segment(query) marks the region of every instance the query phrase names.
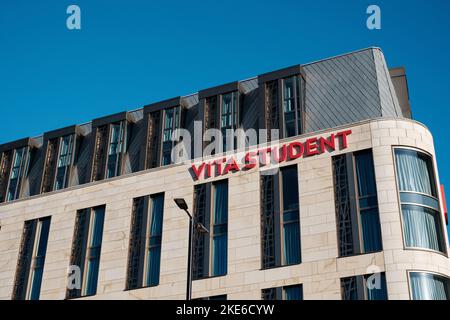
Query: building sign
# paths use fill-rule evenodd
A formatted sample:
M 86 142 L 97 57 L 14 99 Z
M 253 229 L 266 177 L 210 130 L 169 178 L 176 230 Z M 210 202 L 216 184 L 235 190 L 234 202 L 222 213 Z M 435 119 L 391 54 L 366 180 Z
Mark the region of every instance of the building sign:
M 316 137 L 310 138 L 303 142 L 295 141 L 271 147 L 260 148 L 256 150 L 245 153 L 243 157 L 238 159 L 235 155 L 228 158 L 227 157 L 198 164 L 192 164 L 190 170 L 194 180 L 206 179 L 211 177 L 224 176 L 232 172 L 247 171 L 258 166 L 272 165 L 290 161 L 301 158 L 309 157 L 327 152 L 334 152 L 337 148 L 340 150 L 348 148 L 347 136 L 351 134 L 352 130 L 345 130 L 335 134 L 331 134 L 327 137 Z

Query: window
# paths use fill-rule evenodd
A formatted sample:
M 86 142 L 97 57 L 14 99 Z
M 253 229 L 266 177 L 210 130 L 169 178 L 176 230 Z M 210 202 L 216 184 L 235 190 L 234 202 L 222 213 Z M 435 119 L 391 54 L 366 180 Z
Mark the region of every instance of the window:
M 13 160 L 9 175 L 9 179 L 7 188 L 6 201 L 10 201 L 15 200 L 19 198 L 21 193 L 22 181 L 25 176 L 28 169 L 29 155 L 29 147 L 22 147 L 14 150 Z
M 176 129 L 180 127 L 180 107 L 175 107 L 164 110 L 164 120 L 163 135 L 162 158 L 162 165 L 167 165 L 173 163 L 171 158 L 172 152 L 173 147 L 176 145 L 176 141 L 173 141 L 173 133 Z
M 145 164 L 146 169 L 167 165 L 177 162 L 178 158 L 172 159 L 172 151 L 182 137 L 174 136 L 175 131 L 181 128 L 183 124 L 184 112 L 183 108 L 180 104 L 180 99 L 176 98 L 166 102 L 162 107 L 159 103 L 157 106 L 150 105 L 144 111 L 147 123 L 146 143 Z M 182 156 L 181 151 L 177 149 L 178 153 L 174 156 Z
M 450 300 L 449 279 L 439 275 L 429 273 L 421 272 L 409 272 L 411 292 L 411 298 L 414 300 Z
M 262 264 L 262 268 L 268 268 L 301 263 L 300 225 L 299 220 L 299 199 L 298 184 L 297 165 L 280 168 L 280 172 L 264 172 L 261 176 L 261 204 Z
M 381 230 L 379 218 L 377 196 L 372 150 L 366 150 L 357 152 L 339 155 L 332 158 L 334 181 L 335 203 L 339 241 L 339 254 L 342 258 L 344 256 L 382 251 Z
M 39 300 L 41 288 L 48 238 L 51 218 L 48 217 L 26 221 L 24 226 L 16 273 L 13 294 L 12 298 L 15 300 L 22 300 L 26 299 L 33 300 Z
M 133 289 L 150 286 L 155 286 L 159 284 L 160 266 L 161 244 L 163 220 L 164 198 L 164 193 L 141 197 L 133 199 L 133 209 L 131 227 L 127 274 L 127 289 Z
M 83 296 L 96 295 L 100 261 L 101 249 L 105 211 L 105 206 L 99 206 L 94 208 L 82 209 L 77 212 L 74 236 L 70 261 L 70 266 L 76 266 L 80 269 L 81 281 L 82 286 L 68 289 L 67 294 L 67 298 L 75 298 Z
M 295 285 L 273 288 L 262 289 L 262 300 L 303 300 L 303 289 L 301 284 L 299 285 Z
M 194 226 L 193 269 L 193 279 L 198 279 L 213 276 L 219 276 L 227 274 L 227 257 L 228 205 L 228 180 L 222 180 L 216 182 L 197 185 L 194 188 Z
M 236 129 L 237 125 L 237 92 L 232 92 L 227 94 L 222 95 L 221 122 L 221 130 L 223 138 L 223 147 L 222 149 L 224 152 L 228 150 L 227 145 L 227 135 L 228 137 L 227 130 L 230 129 Z M 234 145 L 233 149 L 236 148 L 236 140 L 233 136 L 233 141 Z
M 57 163 L 57 167 L 55 185 L 54 189 L 59 190 L 65 188 L 67 188 L 69 179 L 69 171 L 72 160 L 73 146 L 74 135 L 69 135 L 68 136 L 62 137 L 60 147 L 58 159 Z
M 108 154 L 107 165 L 107 178 L 111 178 L 120 175 L 121 169 L 121 161 L 124 142 L 124 122 L 117 123 L 111 124 L 110 133 L 110 137 Z
M 45 193 L 50 191 L 63 189 L 68 187 L 70 176 L 70 167 L 73 159 L 72 159 L 74 144 L 74 135 L 67 135 L 65 136 L 56 138 L 48 139 L 47 144 L 45 164 L 43 174 L 41 192 Z
M 301 121 L 301 114 L 299 94 L 300 94 L 300 82 L 298 76 L 295 76 L 283 79 L 283 105 L 284 127 L 284 137 L 289 137 L 301 134 L 302 130 Z
M 396 148 L 395 153 L 397 179 L 401 203 L 403 227 L 404 240 L 406 247 L 415 248 L 423 248 L 442 252 L 446 252 L 443 231 L 443 224 L 440 212 L 439 203 L 432 160 L 427 154 L 416 151 L 417 150 Z
M 280 129 L 279 137 L 284 138 L 299 135 L 303 133 L 303 111 L 302 113 L 303 104 L 302 100 L 303 96 L 301 92 L 303 84 L 302 83 L 303 79 L 299 74 L 281 79 L 268 81 L 265 84 L 265 121 L 266 129 Z
M 344 278 L 341 279 L 341 292 L 343 300 L 387 300 L 387 289 L 386 284 L 385 273 L 378 273 L 361 276 L 356 276 Z
M 122 165 L 123 157 L 126 147 L 127 125 L 127 121 L 125 120 L 109 124 L 102 125 L 96 128 L 95 148 L 94 151 L 92 175 L 92 180 L 97 181 L 122 175 Z
M 221 131 L 222 137 L 222 145 L 218 150 L 214 150 L 215 153 L 229 151 L 237 148 L 237 140 L 233 131 L 231 135 L 226 131 L 231 129 L 236 130 L 239 125 L 239 91 L 231 91 L 233 92 L 224 93 L 205 98 L 205 103 L 204 122 L 205 130 L 212 129 L 217 129 Z M 210 143 L 205 142 L 205 146 Z M 211 139 L 214 141 L 215 137 Z

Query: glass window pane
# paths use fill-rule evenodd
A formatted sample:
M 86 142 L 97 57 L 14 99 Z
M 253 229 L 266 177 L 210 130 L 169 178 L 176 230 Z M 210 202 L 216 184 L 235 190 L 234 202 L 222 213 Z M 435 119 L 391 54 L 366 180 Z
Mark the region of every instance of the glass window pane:
M 99 268 L 100 260 L 101 246 L 103 230 L 104 219 L 105 207 L 98 207 L 93 209 L 93 213 L 94 215 L 91 228 L 91 235 L 88 258 L 87 269 L 87 275 L 85 295 L 92 295 L 96 294 Z
M 164 194 L 159 194 L 151 197 L 152 203 L 152 207 L 149 237 L 150 235 L 147 264 L 147 281 L 146 286 L 154 286 L 159 284 L 160 266 L 161 244 L 161 240 L 163 220 Z
M 358 193 L 359 197 L 363 197 L 372 195 L 376 195 L 376 187 L 374 169 L 372 151 L 365 151 L 363 152 L 355 153 L 356 172 L 358 184 Z
M 367 299 L 370 300 L 387 300 L 387 291 L 385 273 L 380 273 L 376 274 L 370 275 L 365 276 L 365 280 L 367 291 Z
M 438 212 L 428 208 L 414 205 L 402 205 L 403 221 L 403 229 L 406 246 L 411 247 L 425 248 L 440 251 L 444 251 L 442 229 L 440 222 L 440 217 Z
M 285 295 L 285 300 L 303 300 L 303 296 L 302 287 L 301 285 L 296 285 L 294 286 L 290 286 L 284 287 Z
M 431 157 L 427 155 L 414 150 L 404 149 L 395 149 L 397 175 L 400 191 L 410 191 L 422 193 L 437 197 L 434 174 Z
M 214 227 L 221 225 L 222 227 L 219 234 L 213 234 L 213 252 L 212 250 L 213 258 L 212 275 L 215 276 L 227 274 L 227 235 L 226 226 L 228 222 L 228 181 L 224 180 L 216 183 L 214 183 L 214 210 L 213 221 Z
M 437 275 L 420 272 L 411 272 L 410 275 L 410 281 L 412 300 L 449 300 L 449 280 L 446 278 Z
M 282 168 L 281 169 L 282 178 L 283 206 L 284 211 L 293 210 L 297 210 L 299 207 L 298 183 L 297 166 L 290 166 Z
M 39 235 L 36 253 L 34 260 L 34 264 L 31 277 L 31 285 L 30 300 L 38 300 L 40 296 L 41 285 L 47 247 L 48 239 L 50 224 L 50 218 L 44 218 L 39 221 L 39 227 L 40 229 L 38 235 Z
M 283 225 L 284 243 L 284 265 L 296 264 L 301 262 L 300 249 L 300 226 L 298 222 L 294 223 L 288 223 Z
M 378 209 L 376 207 L 371 209 L 364 210 L 360 212 L 361 219 L 361 223 L 362 235 L 363 239 L 364 253 L 376 252 L 382 250 L 382 246 L 380 225 Z

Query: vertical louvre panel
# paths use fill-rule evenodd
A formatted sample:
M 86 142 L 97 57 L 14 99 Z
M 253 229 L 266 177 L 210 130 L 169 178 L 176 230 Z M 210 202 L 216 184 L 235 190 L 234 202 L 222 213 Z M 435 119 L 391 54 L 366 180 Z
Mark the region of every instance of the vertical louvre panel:
M 214 128 L 218 128 L 218 126 L 217 119 L 218 115 L 217 96 L 214 96 L 206 99 L 207 103 L 206 101 L 208 113 L 208 129 Z
M 268 132 L 268 141 L 271 141 L 270 129 L 280 129 L 279 120 L 279 113 L 278 90 L 278 81 L 274 80 L 266 83 L 265 106 L 265 125 Z
M 88 229 L 89 225 L 89 213 L 90 209 L 84 209 L 77 212 L 74 235 L 70 260 L 70 265 L 74 266 L 78 266 L 80 269 L 80 273 L 82 276 L 84 270 L 85 250 L 87 238 Z M 72 298 L 81 296 L 81 289 L 72 289 L 67 291 L 67 298 Z
M 356 277 L 347 277 L 349 278 L 345 278 L 341 279 L 341 289 L 342 299 L 345 300 L 357 300 L 358 298 L 357 285 L 357 281 Z
M 351 209 L 349 183 L 347 172 L 346 154 L 343 155 L 335 156 L 332 160 L 334 175 L 335 204 L 339 241 L 339 252 L 340 256 L 346 256 L 354 253 L 353 236 L 352 226 Z
M 47 151 L 45 161 L 44 173 L 43 177 L 42 188 L 41 192 L 46 193 L 44 192 L 49 192 L 53 190 L 53 183 L 55 175 L 56 161 L 58 150 L 58 139 L 52 139 L 48 141 Z
M 161 112 L 159 111 L 149 113 L 148 118 L 148 123 L 147 146 L 146 169 L 153 168 L 159 166 L 159 162 L 160 136 L 160 116 Z
M 128 257 L 129 257 L 127 273 L 127 289 L 132 289 L 140 287 L 142 282 L 142 278 L 140 269 L 142 256 L 142 250 L 141 250 L 144 239 L 145 241 L 144 235 L 145 231 L 144 202 L 144 197 L 140 197 L 133 200 L 133 211 L 131 225 L 131 230 L 129 248 L 129 252 Z
M 108 136 L 108 124 L 97 128 L 95 144 L 93 164 L 92 179 L 94 181 L 102 180 L 105 174 L 106 154 L 106 147 Z
M 262 289 L 262 294 L 261 296 L 262 300 L 276 300 L 276 288 L 268 288 L 266 289 Z
M 5 152 L 1 155 L 0 172 L 0 203 L 5 201 L 7 188 L 8 184 L 9 175 L 11 167 L 12 159 L 11 160 L 13 154 L 12 150 L 10 150 Z
M 196 228 L 194 228 L 194 234 L 193 263 L 193 279 L 197 279 L 202 277 L 206 274 L 204 259 L 205 261 L 205 236 Z M 208 214 L 206 206 L 206 184 L 201 184 L 194 187 L 194 227 L 199 223 L 205 224 L 206 219 L 206 214 Z
M 261 206 L 262 210 L 261 215 L 262 251 L 262 268 L 268 268 L 276 266 L 275 234 L 275 223 L 274 219 L 275 211 L 274 213 L 275 205 L 275 186 L 274 181 L 275 175 L 270 174 L 268 175 L 262 175 L 260 180 L 261 186 Z
M 33 251 L 35 234 L 36 230 L 37 220 L 25 221 L 22 237 L 17 267 L 12 298 L 14 300 L 22 300 L 26 298 L 26 293 L 31 263 Z

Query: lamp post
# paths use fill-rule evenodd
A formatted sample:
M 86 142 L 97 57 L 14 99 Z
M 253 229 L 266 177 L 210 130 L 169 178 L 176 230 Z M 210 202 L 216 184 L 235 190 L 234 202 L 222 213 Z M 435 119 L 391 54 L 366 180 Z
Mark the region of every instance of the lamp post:
M 189 228 L 188 251 L 188 256 L 187 277 L 186 300 L 191 300 L 192 294 L 192 248 L 193 242 L 192 244 L 193 226 L 193 218 L 191 214 L 190 214 L 188 210 L 188 206 L 186 202 L 183 198 L 175 198 L 174 200 L 177 205 L 180 209 L 185 211 L 189 218 Z
M 189 225 L 188 254 L 187 281 L 186 296 L 186 300 L 191 300 L 192 294 L 192 255 L 193 239 L 194 223 L 192 215 L 188 212 L 188 206 L 186 202 L 183 198 L 174 198 L 174 201 L 180 209 L 185 211 L 189 218 Z M 208 229 L 201 223 L 197 223 L 195 227 L 196 227 L 199 232 L 205 233 L 209 233 Z

